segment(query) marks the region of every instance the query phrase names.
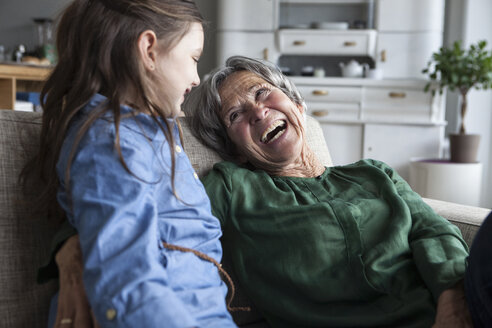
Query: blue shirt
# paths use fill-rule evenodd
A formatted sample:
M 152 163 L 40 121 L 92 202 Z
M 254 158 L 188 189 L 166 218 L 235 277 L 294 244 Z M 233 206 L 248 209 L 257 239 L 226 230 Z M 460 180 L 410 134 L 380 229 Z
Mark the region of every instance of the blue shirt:
M 57 170 L 60 181 L 58 200 L 67 214 L 68 220 L 78 230 L 83 256 L 84 271 L 83 278 L 89 302 L 101 327 L 236 327 L 224 304 L 227 289 L 214 265 L 190 253 L 169 250 L 161 246 L 164 242 L 200 251 L 220 262 L 222 251 L 219 239 L 221 232 L 219 221 L 211 214 L 210 203 L 204 189 L 181 146 L 177 127 L 174 121 L 169 120 L 175 140 L 175 145 L 172 150 L 175 156 L 175 191 L 173 192 L 171 181 L 171 159 L 169 143 L 155 121 L 146 114 L 129 115 L 121 121 L 119 133 L 122 156 L 131 173 L 126 170 L 120 161 L 115 145 L 115 130 L 112 115 L 108 114 L 94 122 L 77 147 L 70 169 L 70 179 L 68 185 L 64 179 L 68 160 L 81 124 L 85 122 L 89 112 L 106 100 L 102 95 L 95 95 L 70 126 L 61 150 Z M 121 106 L 122 114 L 131 114 L 132 108 Z

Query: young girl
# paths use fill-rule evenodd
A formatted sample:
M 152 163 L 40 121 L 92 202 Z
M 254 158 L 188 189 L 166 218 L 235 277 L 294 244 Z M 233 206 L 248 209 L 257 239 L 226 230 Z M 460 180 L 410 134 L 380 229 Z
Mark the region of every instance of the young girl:
M 44 111 L 40 150 L 35 159 L 26 170 L 37 168 L 36 175 L 43 180 L 45 186 L 37 205 L 50 205 L 57 201 L 70 223 L 79 233 L 84 269 L 83 280 L 88 299 L 97 320 L 101 326 L 122 327 L 235 327 L 225 305 L 226 288 L 212 262 L 220 261 L 222 252 L 219 240 L 221 233 L 219 221 L 211 215 L 209 201 L 180 144 L 178 128 L 174 119 L 178 114 L 185 95 L 200 82 L 196 66 L 202 52 L 203 40 L 202 18 L 192 0 L 75 0 L 64 12 L 58 27 L 57 44 L 59 60 L 42 93 Z M 72 326 L 76 319 L 69 316 L 57 318 L 56 326 Z

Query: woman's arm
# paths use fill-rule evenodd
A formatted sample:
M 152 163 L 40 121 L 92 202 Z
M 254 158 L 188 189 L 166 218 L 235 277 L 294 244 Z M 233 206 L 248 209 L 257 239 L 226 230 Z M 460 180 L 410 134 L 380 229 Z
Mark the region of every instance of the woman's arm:
M 404 202 L 411 216 L 411 229 L 408 238 L 414 261 L 420 274 L 426 285 L 432 293 L 436 302 L 444 291 L 453 287 L 463 279 L 465 270 L 465 260 L 468 255 L 468 248 L 458 227 L 454 225 L 433 211 L 422 199 L 418 194 L 414 192 L 405 180 L 399 176 L 397 172 L 385 164 L 375 161 L 375 165 L 379 166 L 388 176 L 392 180 L 399 198 L 391 199 L 395 202 Z
M 462 281 L 453 287 L 442 292 L 438 300 L 437 309 L 436 320 L 432 328 L 441 328 L 455 327 L 472 328 L 473 325 L 465 296 L 463 283 Z

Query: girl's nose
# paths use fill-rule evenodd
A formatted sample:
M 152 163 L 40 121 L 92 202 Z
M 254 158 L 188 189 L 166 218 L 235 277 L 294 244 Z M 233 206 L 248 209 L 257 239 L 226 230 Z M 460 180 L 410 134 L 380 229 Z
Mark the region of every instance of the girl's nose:
M 196 72 L 195 76 L 192 82 L 192 86 L 195 87 L 199 85 L 200 83 L 200 78 L 198 74 L 198 72 Z

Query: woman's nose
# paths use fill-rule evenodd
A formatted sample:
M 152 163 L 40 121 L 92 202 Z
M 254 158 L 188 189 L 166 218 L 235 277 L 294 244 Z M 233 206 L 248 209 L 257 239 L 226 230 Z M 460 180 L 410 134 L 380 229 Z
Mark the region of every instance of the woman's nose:
M 253 124 L 266 118 L 268 114 L 269 110 L 268 108 L 262 105 L 252 104 L 249 109 L 250 118 L 250 122 Z

